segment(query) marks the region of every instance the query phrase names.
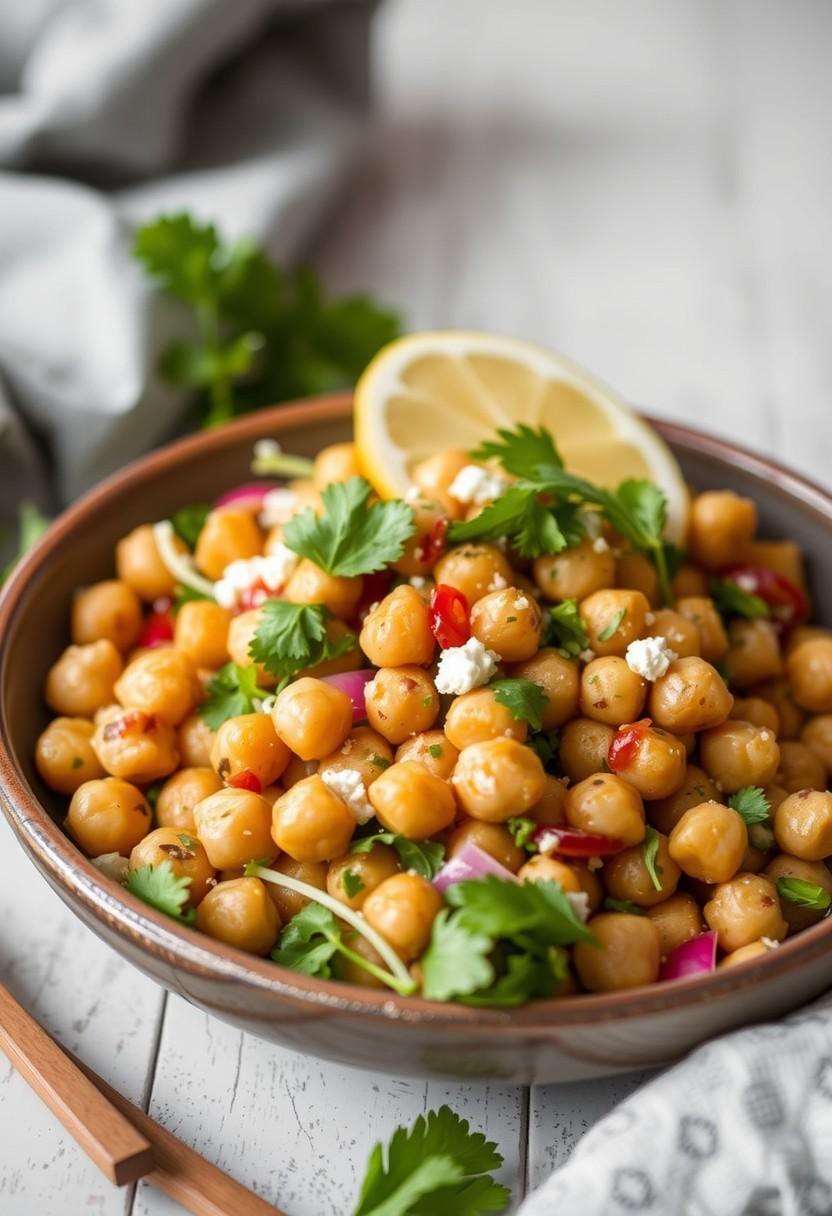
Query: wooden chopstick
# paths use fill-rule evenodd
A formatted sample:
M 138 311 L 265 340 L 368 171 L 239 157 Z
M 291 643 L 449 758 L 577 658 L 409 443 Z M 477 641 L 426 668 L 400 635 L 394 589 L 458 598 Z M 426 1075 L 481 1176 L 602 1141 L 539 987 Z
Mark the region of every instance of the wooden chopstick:
M 154 1168 L 154 1156 L 150 1141 L 131 1121 L 118 1111 L 37 1022 L 0 983 L 0 1049 L 90 1158 L 112 1183 L 122 1186 L 150 1173 Z

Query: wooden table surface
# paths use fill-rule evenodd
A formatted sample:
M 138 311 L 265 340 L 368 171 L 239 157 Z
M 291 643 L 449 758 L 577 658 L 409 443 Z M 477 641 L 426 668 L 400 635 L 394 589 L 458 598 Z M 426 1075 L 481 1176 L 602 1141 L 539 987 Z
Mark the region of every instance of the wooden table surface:
M 400 305 L 410 328 L 457 326 L 501 330 L 548 343 L 589 366 L 634 401 L 660 415 L 687 420 L 771 453 L 828 484 L 832 457 L 828 388 L 832 369 L 832 207 L 829 52 L 832 10 L 821 1 L 737 3 L 585 0 L 581 5 L 542 0 L 398 0 L 382 10 L 375 35 L 380 126 L 373 160 L 348 193 L 314 258 L 335 289 L 367 288 Z M 641 1079 L 525 1090 L 482 1084 L 427 1084 L 393 1077 L 352 1072 L 283 1051 L 228 1027 L 164 992 L 109 951 L 64 908 L 20 853 L 3 821 L 0 977 L 65 1045 L 200 1152 L 296 1216 L 347 1216 L 372 1143 L 426 1109 L 446 1101 L 501 1144 L 505 1177 L 518 1199 L 565 1158 L 578 1137 Z M 180 1209 L 147 1187 L 118 1192 L 103 1181 L 13 1072 L 0 1062 L 0 1213 L 4 1216 L 164 1216 Z

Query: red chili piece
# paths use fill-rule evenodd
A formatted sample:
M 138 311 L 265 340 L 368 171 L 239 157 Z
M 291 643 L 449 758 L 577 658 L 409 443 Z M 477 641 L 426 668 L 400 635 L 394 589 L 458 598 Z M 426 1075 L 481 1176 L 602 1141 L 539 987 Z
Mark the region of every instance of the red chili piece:
M 262 784 L 259 778 L 252 772 L 246 769 L 226 778 L 226 784 L 234 788 L 247 790 L 258 794 L 262 792 Z
M 460 591 L 446 584 L 438 584 L 431 593 L 429 611 L 431 632 L 442 649 L 446 649 L 463 645 L 471 636 L 468 601 Z
M 607 762 L 611 772 L 619 772 L 629 766 L 635 758 L 642 742 L 646 736 L 651 726 L 651 719 L 646 718 L 636 722 L 618 727 L 608 750 Z
M 541 853 L 545 855 L 558 854 L 563 856 L 581 858 L 610 855 L 622 851 L 625 846 L 621 841 L 605 836 L 586 832 L 576 828 L 552 827 L 545 826 L 538 829 L 533 835 L 533 839 Z
M 720 577 L 734 581 L 743 591 L 757 596 L 767 604 L 770 610 L 772 623 L 783 631 L 788 631 L 805 622 L 810 614 L 808 600 L 800 588 L 787 578 L 765 567 L 750 565 L 736 565 L 720 571 Z
M 174 624 L 172 611 L 169 607 L 163 610 L 155 610 L 149 614 L 144 623 L 137 645 L 141 648 L 153 648 L 170 643 L 174 636 Z
M 414 555 L 419 562 L 432 567 L 444 551 L 449 520 L 443 516 L 435 521 L 430 530 L 415 549 Z

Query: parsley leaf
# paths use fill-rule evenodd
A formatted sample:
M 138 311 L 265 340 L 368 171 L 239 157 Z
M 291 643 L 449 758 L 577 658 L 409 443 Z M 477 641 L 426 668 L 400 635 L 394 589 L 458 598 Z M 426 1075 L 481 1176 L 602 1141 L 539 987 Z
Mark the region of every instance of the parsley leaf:
M 377 1143 L 371 1153 L 354 1216 L 482 1216 L 503 1211 L 510 1200 L 509 1190 L 493 1181 L 489 1173 L 501 1167 L 502 1159 L 494 1143 L 487 1141 L 481 1133 L 471 1133 L 468 1123 L 445 1106 L 417 1118 L 411 1129 L 397 1128 L 386 1150 Z
M 530 853 L 536 853 L 538 849 L 532 838 L 539 825 L 534 820 L 526 816 L 518 816 L 509 818 L 505 825 L 512 836 L 515 846 L 525 850 Z
M 366 888 L 365 884 L 357 873 L 350 869 L 343 871 L 341 880 L 343 889 L 348 898 L 352 898 Z
M 645 837 L 643 847 L 643 856 L 645 867 L 655 889 L 661 891 L 662 887 L 661 876 L 664 870 L 656 862 L 660 841 L 659 834 L 656 829 L 648 825 L 645 831 Z
M 832 897 L 829 892 L 819 885 L 805 880 L 793 877 L 781 877 L 776 880 L 777 893 L 783 898 L 797 906 L 822 911 L 827 910 L 832 903 Z
M 330 575 L 349 577 L 380 571 L 400 557 L 406 540 L 413 534 L 415 526 L 411 507 L 401 500 L 369 503 L 374 490 L 363 477 L 351 477 L 345 482 L 330 484 L 321 494 L 324 510 L 320 516 L 310 507 L 292 517 L 284 527 L 284 542 L 293 551 L 309 559 Z
M 576 598 L 570 598 L 549 609 L 544 626 L 544 645 L 557 647 L 564 657 L 575 659 L 589 646 L 589 639 L 585 624 L 579 612 Z
M 438 744 L 432 744 L 428 746 L 428 751 L 432 758 L 436 759 L 440 759 L 443 754 L 442 746 Z
M 643 915 L 643 909 L 630 900 L 620 900 L 607 896 L 604 900 L 604 908 L 608 911 L 637 915 Z
M 156 866 L 148 865 L 130 871 L 126 886 L 128 890 L 150 906 L 175 919 L 190 925 L 195 924 L 196 914 L 195 909 L 191 908 L 184 911 L 189 899 L 190 878 L 183 876 L 177 877 L 174 873 L 171 863 L 167 860 Z
M 724 616 L 739 616 L 748 619 L 762 619 L 770 616 L 769 606 L 761 597 L 744 591 L 735 580 L 712 577 L 708 582 L 711 596 L 720 614 Z
M 394 847 L 404 869 L 413 871 L 422 877 L 432 880 L 443 866 L 445 852 L 444 845 L 438 842 L 428 841 L 413 841 L 404 836 L 387 831 L 381 831 L 354 841 L 350 849 L 351 853 L 368 853 L 376 843 L 381 843 Z
M 509 709 L 513 719 L 527 721 L 534 732 L 542 729 L 542 716 L 550 700 L 541 686 L 533 681 L 517 678 L 505 678 L 490 682 L 488 687 L 493 691 L 496 702 Z
M 758 787 L 746 786 L 730 796 L 728 800 L 728 806 L 739 814 L 748 826 L 764 822 L 769 819 L 770 811 L 770 804 L 762 788 Z
M 19 536 L 17 553 L 0 572 L 0 587 L 5 582 L 15 565 L 40 538 L 48 527 L 51 521 L 43 515 L 32 501 L 26 500 L 19 505 Z
M 627 608 L 621 608 L 615 614 L 603 631 L 597 635 L 597 640 L 602 643 L 611 639 L 619 629 L 625 618 L 627 613 Z
M 488 956 L 494 945 L 492 937 L 460 923 L 459 918 L 446 908 L 439 913 L 433 925 L 430 944 L 421 961 L 423 972 L 423 995 L 428 999 L 446 1001 L 452 998 L 470 994 L 493 984 L 495 973 Z
M 458 911 L 459 924 L 471 931 L 484 933 L 496 939 L 522 934 L 527 942 L 534 940 L 545 946 L 570 944 L 579 941 L 594 941 L 593 936 L 574 912 L 564 892 L 556 882 L 548 881 L 519 883 L 489 875 L 482 879 L 465 880 L 449 887 L 445 892 L 446 901 Z
M 504 972 L 491 987 L 460 998 L 461 1002 L 476 1007 L 518 1007 L 537 997 L 545 997 L 551 995 L 558 984 L 566 978 L 569 972 L 566 953 L 560 947 L 550 947 L 539 954 L 525 953 L 514 953 L 506 955 Z
M 472 459 L 478 461 L 499 460 L 505 470 L 519 477 L 529 477 L 539 465 L 563 466 L 551 435 L 542 427 L 537 430 L 521 422 L 515 430 L 497 429 L 498 441 L 485 441 L 474 451 L 470 453 Z
M 541 502 L 541 488 L 533 483 L 517 482 L 470 520 L 452 522 L 448 530 L 448 539 L 453 543 L 475 540 L 494 540 L 508 538 L 522 556 L 531 557 L 558 552 L 581 538 L 581 524 L 573 508 L 557 509 Z
M 533 734 L 527 737 L 526 745 L 532 749 L 539 758 L 547 771 L 551 771 L 558 761 L 560 736 L 557 730 Z
M 257 686 L 257 670 L 254 666 L 242 667 L 230 662 L 217 671 L 206 684 L 208 699 L 198 707 L 198 714 L 214 732 L 228 719 L 255 711 L 254 699 L 263 697 L 263 690 Z
M 276 599 L 268 599 L 262 605 L 261 616 L 249 648 L 249 655 L 269 672 L 285 681 L 301 670 L 345 653 L 355 644 L 355 637 L 351 633 L 334 642 L 330 641 L 326 628 L 328 613 L 325 607 L 319 604 L 295 604 Z
M 183 507 L 172 514 L 170 519 L 175 532 L 191 551 L 195 549 L 199 535 L 212 508 L 205 504 L 196 504 Z

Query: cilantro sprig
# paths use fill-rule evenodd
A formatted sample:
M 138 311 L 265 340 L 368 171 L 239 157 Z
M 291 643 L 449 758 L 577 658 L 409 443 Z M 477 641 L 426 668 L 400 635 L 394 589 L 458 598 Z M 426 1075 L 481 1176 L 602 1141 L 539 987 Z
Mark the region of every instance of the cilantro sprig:
M 412 871 L 431 881 L 442 867 L 446 850 L 441 843 L 429 841 L 413 841 L 404 836 L 387 831 L 379 831 L 354 841 L 350 849 L 351 854 L 363 854 L 369 852 L 377 842 L 394 848 L 404 869 Z
M 539 731 L 542 727 L 542 716 L 550 700 L 541 686 L 530 680 L 518 678 L 505 678 L 493 681 L 488 685 L 498 703 L 509 709 L 513 719 L 527 721 L 533 731 Z
M 719 613 L 724 617 L 742 617 L 748 619 L 761 619 L 770 617 L 769 605 L 760 597 L 743 590 L 735 580 L 727 578 L 721 578 L 714 576 L 709 581 L 710 594 Z
M 588 633 L 583 619 L 580 615 L 576 598 L 570 598 L 549 609 L 544 620 L 544 645 L 556 647 L 565 658 L 575 659 L 590 646 Z
M 748 826 L 768 821 L 770 816 L 770 804 L 763 789 L 759 787 L 746 786 L 731 795 L 728 800 L 728 806 L 737 812 Z
M 321 604 L 295 604 L 275 599 L 268 599 L 262 605 L 260 619 L 249 647 L 249 656 L 284 683 L 302 670 L 343 654 L 355 645 L 356 637 L 350 633 L 335 641 L 330 640 L 327 630 L 328 610 Z
M 195 924 L 196 914 L 195 909 L 187 907 L 190 896 L 191 878 L 184 876 L 176 876 L 170 861 L 166 860 L 158 865 L 150 865 L 134 869 L 129 872 L 126 888 L 148 905 L 178 921 L 190 925 Z
M 301 556 L 308 558 L 330 575 L 349 577 L 377 572 L 401 557 L 406 540 L 413 534 L 415 528 L 412 508 L 400 500 L 370 503 L 374 491 L 365 478 L 355 476 L 342 483 L 333 483 L 321 492 L 324 511 L 319 515 L 310 507 L 292 517 L 285 525 L 283 538 L 286 545 Z
M 527 816 L 515 816 L 508 819 L 505 826 L 511 835 L 516 847 L 531 853 L 538 853 L 538 848 L 532 838 L 539 825 L 534 820 Z
M 207 700 L 198 707 L 198 714 L 214 732 L 228 719 L 253 712 L 256 708 L 255 701 L 264 695 L 257 683 L 257 671 L 254 666 L 242 667 L 230 662 L 217 671 L 206 684 Z
M 779 895 L 784 899 L 800 907 L 821 911 L 826 911 L 832 904 L 832 895 L 820 885 L 795 877 L 781 877 L 776 880 L 776 887 Z

